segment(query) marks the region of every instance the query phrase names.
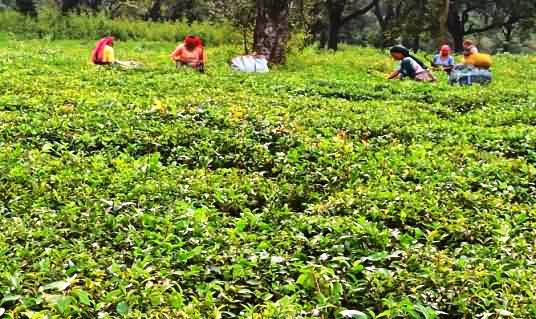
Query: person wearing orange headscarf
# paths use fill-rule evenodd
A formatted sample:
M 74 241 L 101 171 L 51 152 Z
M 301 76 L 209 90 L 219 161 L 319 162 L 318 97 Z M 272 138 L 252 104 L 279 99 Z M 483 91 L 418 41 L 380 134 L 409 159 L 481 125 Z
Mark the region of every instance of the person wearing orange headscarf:
M 172 60 L 176 62 L 177 68 L 186 66 L 194 69 L 202 73 L 204 72 L 204 68 L 207 62 L 207 56 L 203 44 L 202 40 L 197 36 L 187 35 L 182 43 L 175 49 L 171 55 Z
M 97 65 L 110 65 L 116 63 L 113 45 L 114 40 L 113 37 L 104 37 L 98 41 L 95 48 L 92 53 L 91 58 L 92 62 Z

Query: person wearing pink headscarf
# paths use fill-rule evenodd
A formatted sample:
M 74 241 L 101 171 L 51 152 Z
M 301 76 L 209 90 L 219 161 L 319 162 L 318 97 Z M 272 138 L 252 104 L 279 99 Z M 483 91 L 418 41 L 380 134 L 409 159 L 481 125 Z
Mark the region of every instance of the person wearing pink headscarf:
M 96 65 L 107 65 L 116 66 L 122 69 L 135 69 L 140 68 L 144 65 L 135 61 L 120 61 L 116 60 L 113 46 L 114 42 L 114 37 L 104 37 L 97 42 L 95 48 L 92 52 L 91 57 L 91 62 Z
M 450 73 L 455 63 L 454 59 L 450 54 L 451 52 L 451 48 L 447 45 L 443 45 L 440 49 L 439 54 L 435 55 L 432 64 L 433 67 L 443 69 L 445 72 Z
M 91 58 L 92 62 L 97 65 L 110 65 L 116 63 L 113 45 L 114 40 L 113 37 L 104 37 L 98 41 L 95 48 L 92 53 Z

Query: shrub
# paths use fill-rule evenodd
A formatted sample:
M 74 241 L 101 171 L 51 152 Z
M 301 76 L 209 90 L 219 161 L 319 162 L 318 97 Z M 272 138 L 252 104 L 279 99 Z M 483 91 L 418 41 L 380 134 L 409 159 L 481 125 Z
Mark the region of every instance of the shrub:
M 0 19 L 2 23 L 0 27 L 0 32 L 10 32 L 21 38 L 77 39 L 92 40 L 105 36 L 111 35 L 121 40 L 171 41 L 175 42 L 183 39 L 186 34 L 199 34 L 208 45 L 236 44 L 241 42 L 241 36 L 230 24 L 224 23 L 195 22 L 191 24 L 182 21 L 172 22 L 151 22 L 127 19 L 126 18 L 110 19 L 103 14 L 93 15 L 71 15 L 65 16 L 52 9 L 42 9 L 37 18 L 28 17 L 13 11 L 0 12 Z

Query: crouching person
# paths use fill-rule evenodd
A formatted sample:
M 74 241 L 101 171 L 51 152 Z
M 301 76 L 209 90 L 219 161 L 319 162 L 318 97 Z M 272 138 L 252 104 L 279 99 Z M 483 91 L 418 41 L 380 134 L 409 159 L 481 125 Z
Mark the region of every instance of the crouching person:
M 436 81 L 435 76 L 428 70 L 426 65 L 417 58 L 409 53 L 409 49 L 401 45 L 398 45 L 391 48 L 390 51 L 391 55 L 395 60 L 400 61 L 400 66 L 394 71 L 389 75 L 388 79 L 402 79 L 409 78 L 416 81 Z
M 114 37 L 104 37 L 98 41 L 95 48 L 92 52 L 91 59 L 92 63 L 96 65 L 101 65 L 118 66 L 124 69 L 138 68 L 142 66 L 140 63 L 133 61 L 122 61 L 116 60 L 115 56 L 114 45 Z
M 455 63 L 454 62 L 454 58 L 450 55 L 451 51 L 451 48 L 447 45 L 443 45 L 440 49 L 439 54 L 435 55 L 432 62 L 432 67 L 436 68 L 434 69 L 442 70 L 448 74 L 450 74 L 451 71 Z
M 207 62 L 207 56 L 203 44 L 202 40 L 197 36 L 187 35 L 182 43 L 175 49 L 171 55 L 172 60 L 176 63 L 177 68 L 189 67 L 202 73 L 205 71 L 205 66 Z
M 490 55 L 484 53 L 480 53 L 470 41 L 465 41 L 463 54 L 464 56 L 463 63 L 455 66 L 450 74 L 449 81 L 450 84 L 468 85 L 476 84 L 489 84 L 492 80 L 492 72 L 491 74 L 492 59 Z

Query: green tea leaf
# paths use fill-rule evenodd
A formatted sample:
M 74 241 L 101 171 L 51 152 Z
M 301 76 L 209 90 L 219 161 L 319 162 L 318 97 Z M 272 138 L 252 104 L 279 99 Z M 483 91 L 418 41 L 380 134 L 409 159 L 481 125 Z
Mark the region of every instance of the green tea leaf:
M 43 286 L 39 288 L 40 291 L 55 290 L 59 291 L 63 291 L 68 288 L 71 284 L 69 281 L 56 281 Z
M 78 295 L 80 303 L 84 304 L 85 305 L 90 305 L 91 303 L 91 301 L 88 293 L 82 290 L 81 289 L 78 293 Z
M 124 302 L 121 302 L 116 305 L 116 310 L 120 315 L 125 316 L 128 314 L 129 310 L 129 309 L 128 305 Z

